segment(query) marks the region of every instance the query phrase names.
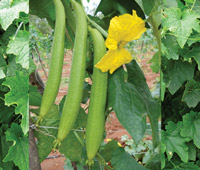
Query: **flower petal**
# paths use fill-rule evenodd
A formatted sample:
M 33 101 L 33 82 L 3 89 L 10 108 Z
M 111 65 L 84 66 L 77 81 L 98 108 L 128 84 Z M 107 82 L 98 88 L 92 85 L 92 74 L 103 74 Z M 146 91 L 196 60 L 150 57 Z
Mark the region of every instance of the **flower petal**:
M 105 45 L 106 43 L 106 47 L 110 48 L 108 49 L 111 50 L 116 50 L 118 47 L 118 42 L 114 39 L 108 38 L 110 39 L 107 38 Z
M 145 22 L 139 17 L 137 16 L 136 11 L 133 10 L 133 15 L 127 14 L 122 15 L 118 17 L 117 16 L 111 19 L 109 28 L 108 33 L 108 37 L 106 41 L 106 47 L 111 50 L 113 50 L 117 48 L 117 46 L 116 42 L 118 43 L 122 41 L 126 42 L 127 43 L 133 40 L 139 39 L 141 36 L 146 30 L 145 26 Z M 114 42 L 113 44 L 111 43 Z
M 122 48 L 122 49 L 113 50 L 109 50 L 103 57 L 95 66 L 97 68 L 101 69 L 102 72 L 108 72 L 106 71 L 110 70 L 110 74 L 111 74 L 118 68 L 122 65 L 128 63 L 132 61 L 132 57 L 131 55 L 126 49 Z

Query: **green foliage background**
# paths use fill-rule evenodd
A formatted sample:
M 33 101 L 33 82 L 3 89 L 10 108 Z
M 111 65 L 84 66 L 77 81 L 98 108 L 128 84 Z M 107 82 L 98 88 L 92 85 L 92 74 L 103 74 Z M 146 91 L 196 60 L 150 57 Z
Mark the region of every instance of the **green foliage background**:
M 29 116 L 28 111 L 29 107 L 28 96 L 29 57 L 29 43 L 28 20 L 29 4 L 27 0 L 15 0 L 11 1 L 3 0 L 0 3 L 0 170 L 25 170 L 29 169 L 29 140 L 28 136 L 29 124 Z
M 200 148 L 199 142 L 200 136 L 200 47 L 200 5 L 200 1 L 190 0 L 168 2 L 167 0 L 163 1 L 162 20 L 162 71 L 161 75 L 162 79 L 161 87 L 162 109 L 162 143 L 161 147 L 162 159 L 162 169 L 169 170 L 167 169 L 174 170 L 178 169 L 180 170 L 191 169 L 200 170 L 200 156 L 199 158 Z

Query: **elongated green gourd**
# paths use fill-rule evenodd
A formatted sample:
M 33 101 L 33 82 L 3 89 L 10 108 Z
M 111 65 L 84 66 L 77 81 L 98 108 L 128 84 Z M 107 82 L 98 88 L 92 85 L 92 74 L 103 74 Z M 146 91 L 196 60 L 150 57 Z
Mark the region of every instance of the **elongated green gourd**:
M 95 156 L 99 148 L 102 141 L 104 131 L 105 121 L 105 109 L 107 94 L 107 86 L 108 72 L 104 73 L 100 70 L 94 67 L 93 70 L 93 77 L 91 93 L 90 101 L 89 106 L 87 123 L 86 130 L 86 146 L 88 161 L 89 167 L 93 163 L 93 159 Z M 89 27 L 89 32 L 91 33 L 94 45 L 94 65 L 98 63 L 103 56 L 105 55 L 106 51 L 105 43 L 103 38 L 101 34 L 95 29 L 93 29 Z
M 54 4 L 55 4 L 56 16 L 55 32 L 54 35 L 52 50 L 52 54 L 50 68 L 46 85 L 42 99 L 38 121 L 38 122 L 43 119 L 43 118 L 48 112 L 51 107 L 54 103 L 58 92 L 61 80 L 62 71 L 64 54 L 64 50 L 65 32 L 65 11 L 62 3 L 61 0 L 53 0 Z
M 69 26 L 73 29 L 71 30 L 75 33 L 76 28 L 75 17 L 73 13 L 72 14 L 72 9 L 70 7 L 70 3 L 69 5 L 68 0 L 62 0 L 63 5 L 65 9 L 66 18 L 67 22 L 68 25 L 69 23 Z
M 80 4 L 72 0 L 72 4 L 75 10 L 76 24 L 76 30 L 74 47 L 73 52 L 72 63 L 70 77 L 69 82 L 69 86 L 66 99 L 64 104 L 60 121 L 59 128 L 56 141 L 54 141 L 56 147 L 68 134 L 72 128 L 78 115 L 81 102 L 83 93 L 84 78 L 85 74 L 86 64 L 86 51 L 87 29 L 87 23 L 86 16 L 85 12 Z

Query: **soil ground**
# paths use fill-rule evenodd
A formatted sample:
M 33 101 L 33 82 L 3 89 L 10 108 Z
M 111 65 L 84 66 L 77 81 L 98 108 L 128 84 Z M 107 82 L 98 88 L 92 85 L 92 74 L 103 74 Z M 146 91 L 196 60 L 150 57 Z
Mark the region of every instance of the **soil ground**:
M 105 142 L 109 139 L 115 139 L 119 141 L 120 143 L 121 136 L 126 135 L 127 135 L 131 138 L 129 134 L 128 133 L 119 122 L 114 112 L 112 112 L 109 116 L 106 123 L 107 136 L 106 137 Z M 65 56 L 63 69 L 61 86 L 60 87 L 58 97 L 57 95 L 56 103 L 59 103 L 63 96 L 66 94 L 68 86 L 70 71 L 71 65 L 72 55 L 73 54 L 69 51 L 68 50 Z M 159 74 L 157 74 L 153 73 L 148 62 L 153 54 L 152 52 L 145 53 L 145 57 L 138 56 L 140 65 L 145 75 L 149 88 L 152 89 L 155 85 L 156 81 L 156 77 L 159 77 Z M 50 157 L 41 163 L 42 170 L 64 170 L 65 160 L 65 158 L 58 152 L 53 153 L 53 152 L 48 156 Z M 46 77 L 42 68 L 39 72 L 43 81 L 46 82 Z M 151 139 L 150 135 L 148 139 Z

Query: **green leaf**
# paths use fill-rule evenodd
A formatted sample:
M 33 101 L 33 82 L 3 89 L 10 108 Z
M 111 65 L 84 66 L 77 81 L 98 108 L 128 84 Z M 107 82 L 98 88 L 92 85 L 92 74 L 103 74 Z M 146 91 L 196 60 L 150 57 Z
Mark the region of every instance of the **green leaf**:
M 17 167 L 18 166 L 20 169 L 21 170 L 25 170 L 29 169 L 29 138 L 24 136 L 22 130 L 20 126 L 14 123 L 13 123 L 10 129 L 7 130 L 6 135 L 6 140 L 9 141 L 13 141 L 13 145 L 10 147 L 7 155 L 4 160 L 5 162 L 9 161 L 13 161 Z
M 40 124 L 40 126 L 36 129 L 35 134 L 36 139 L 37 137 L 37 145 L 39 158 L 40 162 L 41 162 L 48 156 L 52 149 L 54 144 L 53 143 L 53 142 L 55 139 L 56 138 L 58 129 L 57 129 L 59 125 L 59 120 L 58 107 L 57 105 L 53 105 L 50 109 L 50 110 L 47 115 L 43 118 L 43 120 Z M 39 113 L 39 109 L 32 111 L 33 112 L 37 114 Z
M 109 14 L 119 15 L 119 14 L 121 15 L 127 13 L 128 13 L 132 14 L 132 10 L 136 10 L 137 11 L 137 15 L 144 19 L 145 17 L 143 12 L 139 5 L 134 1 L 136 0 L 125 0 L 127 1 L 119 0 L 101 0 L 100 3 L 97 8 L 95 12 L 95 14 L 100 11 L 106 16 L 111 15 Z
M 32 58 L 29 58 L 29 74 L 30 74 L 36 70 L 36 66 Z
M 2 83 L 6 80 L 4 79 L 0 79 L 0 91 L 1 91 L 0 95 L 0 99 L 4 100 L 4 94 L 8 92 L 9 90 L 9 88 L 5 86 L 4 87 Z
M 28 69 L 29 67 L 29 32 L 25 31 L 19 31 L 16 37 L 12 37 L 12 38 L 9 42 L 7 50 L 7 54 L 12 54 L 16 55 L 16 63 L 18 63 L 22 65 L 22 67 Z
M 96 10 L 95 14 L 100 11 L 105 15 L 108 15 L 117 9 L 115 9 L 116 7 L 115 8 L 116 5 L 116 0 L 102 0 L 98 6 Z
M 194 0 L 183 0 L 187 3 L 188 3 L 192 4 Z
M 152 97 L 151 93 L 148 86 L 146 82 L 146 79 L 143 72 L 140 67 L 134 59 L 131 63 L 127 64 L 126 65 L 127 70 L 128 74 L 128 77 L 127 82 L 134 86 L 137 90 L 138 92 L 142 97 L 143 103 L 143 107 L 145 108 L 146 112 L 152 119 L 156 119 L 159 117 L 160 113 L 160 109 L 158 105 Z M 153 104 L 154 106 L 151 105 Z M 145 106 L 144 105 L 145 102 Z
M 200 167 L 199 167 L 192 162 L 187 162 L 189 163 L 183 163 L 174 168 L 173 170 L 200 170 Z
M 70 24 L 69 26 L 67 23 L 66 28 L 68 32 L 68 34 L 65 38 L 65 48 L 68 49 L 72 49 L 73 47 L 74 42 L 75 38 L 73 31 L 70 26 Z
M 150 92 L 148 87 L 143 73 L 138 65 L 134 59 L 132 62 L 126 65 L 128 72 L 128 80 L 125 80 L 124 72 L 123 68 L 118 69 L 114 74 L 110 76 L 109 81 L 109 86 L 108 95 L 109 105 L 112 106 L 120 123 L 124 126 L 137 144 L 141 140 L 145 132 L 146 128 L 146 116 L 148 113 L 152 120 L 156 120 L 153 125 L 156 128 L 158 122 L 157 119 L 160 113 L 159 112 L 158 106 L 153 99 Z
M 162 42 L 165 46 L 166 47 L 165 56 L 167 59 L 171 59 L 178 60 L 179 58 L 178 50 L 180 49 L 179 45 L 176 40 L 176 37 L 175 37 L 171 35 L 167 35 L 166 37 L 162 39 Z
M 151 67 L 150 65 L 151 68 L 154 73 L 158 73 L 160 69 L 159 62 L 159 52 L 157 52 L 148 63 L 151 63 Z
M 181 131 L 181 136 L 193 139 L 194 143 L 196 146 L 196 147 L 200 148 L 200 132 L 199 134 L 200 130 L 200 112 L 198 113 L 191 111 L 191 112 L 183 116 L 183 128 L 182 126 L 180 133 Z
M 188 80 L 188 81 L 193 79 L 194 73 L 194 65 L 190 63 L 186 62 L 183 62 L 179 60 L 178 61 L 174 61 L 170 60 L 167 65 L 167 71 L 166 75 L 170 78 L 169 84 L 168 82 L 167 86 L 171 94 L 173 94 L 181 87 L 184 82 Z
M 0 123 L 10 123 L 11 120 L 14 113 L 14 107 L 10 106 L 11 107 L 8 107 L 4 105 L 4 101 L 2 100 L 0 100 Z
M 193 58 L 195 58 L 193 59 L 197 62 L 199 71 L 200 69 L 200 48 L 198 47 L 194 47 L 190 50 L 188 49 L 183 51 L 185 52 L 182 54 L 186 59 Z
M 38 88 L 35 86 L 29 85 L 29 105 L 34 106 L 40 106 L 41 105 L 42 97 L 40 93 L 38 92 Z
M 118 143 L 117 141 L 113 140 L 111 140 L 111 141 L 107 143 L 103 149 L 101 150 L 100 155 L 103 156 L 106 162 L 110 161 L 112 157 L 113 152 L 118 148 L 119 148 Z
M 41 18 L 47 18 L 48 21 L 50 25 L 54 25 L 55 17 L 55 7 L 53 1 L 45 0 L 30 0 L 30 14 L 32 15 L 36 15 Z
M 200 42 L 200 33 L 195 32 L 195 33 L 192 34 L 188 39 L 187 44 L 190 46 L 195 43 L 198 42 Z
M 162 4 L 164 7 L 171 8 L 176 7 L 177 9 L 178 5 L 178 2 L 176 1 L 171 1 L 163 0 L 162 2 L 164 3 Z
M 136 1 L 140 6 L 142 8 L 146 15 L 150 15 L 153 10 L 154 10 L 156 5 L 161 3 L 158 1 L 160 0 L 136 0 Z
M 188 138 L 186 138 L 181 136 L 180 133 L 180 129 L 181 125 L 180 121 L 178 124 L 172 123 L 174 122 L 169 121 L 167 126 L 166 127 L 166 131 L 162 130 L 161 135 L 162 133 L 162 143 L 166 145 L 166 152 L 169 160 L 171 159 L 175 151 L 175 153 L 177 153 L 183 162 L 187 162 L 188 160 L 188 147 L 185 143 L 192 139 Z
M 197 31 L 200 31 L 199 20 L 198 22 L 199 15 L 194 12 L 190 10 L 184 10 L 183 12 L 178 8 L 168 8 L 170 9 L 165 9 L 164 15 L 166 16 L 163 21 L 163 27 L 164 31 L 165 29 L 169 30 L 177 37 L 177 41 L 181 48 L 183 48 L 188 38 L 192 32 L 193 29 Z
M 2 68 L 0 68 L 0 79 L 2 79 L 6 77 L 6 76 Z
M 13 170 L 13 164 L 15 164 L 11 161 L 5 162 L 3 162 L 3 160 L 6 156 L 8 153 L 9 148 L 12 146 L 12 142 L 8 141 L 6 141 L 6 137 L 5 135 L 1 135 L 0 140 L 0 155 L 1 155 L 0 157 L 2 156 L 2 159 L 0 158 L 0 162 L 2 161 L 2 165 L 3 169 L 2 170 L 6 169 L 7 170 Z
M 85 104 L 88 100 L 90 96 L 91 90 L 91 86 L 88 82 L 84 82 L 83 94 L 82 99 L 82 103 L 84 103 Z
M 124 170 L 124 167 L 126 167 L 126 170 L 147 170 L 147 169 L 140 165 L 131 155 L 126 152 L 125 152 L 123 148 L 119 148 L 115 150 L 112 157 L 111 161 L 111 165 L 113 166 L 115 170 Z
M 65 103 L 66 95 L 64 96 L 63 97 L 59 104 L 59 115 L 61 116 L 64 104 Z
M 189 159 L 189 160 L 193 161 L 197 161 L 196 160 L 197 155 L 196 157 L 197 154 L 197 149 L 193 142 L 194 141 L 190 141 L 187 145 L 188 145 L 189 151 L 189 157 L 188 155 Z
M 166 150 L 166 146 L 162 141 L 161 144 L 161 168 L 162 170 L 165 166 L 165 154 L 164 154 Z
M 7 68 L 7 74 L 6 72 L 8 78 L 9 77 L 13 77 L 17 74 L 16 73 L 15 74 L 16 70 L 21 71 L 25 73 L 28 72 L 24 70 L 26 69 L 22 69 L 21 65 L 16 63 L 16 57 L 14 55 L 10 55 L 12 56 L 9 56 Z
M 91 170 L 100 170 L 104 169 L 104 165 L 101 163 L 99 163 L 99 160 L 95 159 L 94 162 L 93 167 L 92 165 Z
M 200 82 L 194 81 L 196 80 L 190 80 L 192 81 L 188 81 L 185 87 L 185 89 L 183 94 L 182 101 L 186 102 L 189 107 L 193 107 L 193 108 L 197 106 L 197 105 L 200 101 Z
M 110 77 L 109 82 L 108 99 L 110 104 L 113 108 L 116 113 L 116 115 L 118 119 L 124 128 L 126 128 L 129 133 L 137 143 L 141 140 L 146 130 L 146 111 L 143 99 L 143 96 L 139 93 L 138 92 L 137 88 L 130 83 L 125 82 L 124 79 L 124 72 L 122 68 L 120 68 Z
M 5 60 L 3 56 L 4 56 L 4 47 L 1 46 L 2 45 L 0 40 L 0 80 L 1 79 L 2 79 L 6 77 L 5 73 L 6 67 L 7 66 Z
M 67 158 L 65 161 L 65 163 L 64 170 L 74 170 L 74 166 L 73 168 L 71 160 Z
M 163 73 L 161 70 L 160 75 L 160 82 L 161 86 L 160 90 L 161 96 L 161 101 L 164 101 L 165 93 L 166 89 L 166 85 L 164 81 L 163 80 Z
M 20 12 L 24 12 L 28 14 L 29 10 L 28 0 L 19 1 L 15 0 L 13 1 L 4 0 L 0 1 L 0 24 L 1 24 L 3 29 L 6 30 L 12 23 L 15 19 L 19 18 L 19 14 Z
M 196 1 L 194 5 L 193 10 L 194 11 L 198 14 L 200 15 L 200 1 Z
M 71 131 L 67 137 L 61 142 L 61 148 L 60 146 L 59 151 L 72 161 L 74 162 L 79 161 L 80 161 L 82 153 L 82 147 L 83 147 L 79 141 L 76 137 L 73 131 Z M 82 132 L 76 132 L 79 136 L 82 141 L 84 138 L 84 136 Z
M 15 110 L 16 115 L 17 114 L 21 114 L 22 115 L 22 119 L 21 126 L 24 133 L 25 134 L 28 132 L 29 128 L 29 121 L 28 104 L 29 106 L 28 97 L 28 88 L 29 90 L 28 81 L 28 74 L 26 77 L 22 72 L 16 71 L 16 76 L 14 77 L 7 77 L 3 84 L 4 85 L 10 88 L 10 90 L 5 96 L 5 104 L 8 106 L 16 104 L 17 106 Z
M 69 134 L 61 143 L 61 147 L 59 149 L 60 152 L 64 154 L 68 158 L 72 161 L 80 161 L 82 153 L 82 149 L 83 147 L 82 145 L 79 140 L 81 140 L 83 141 L 84 137 L 83 133 L 81 132 L 77 132 L 72 130 Z M 79 114 L 77 118 L 74 126 L 73 129 L 84 129 L 86 127 L 87 121 L 87 115 L 84 110 L 84 109 L 80 107 Z M 81 138 L 78 140 L 76 134 L 77 135 Z M 64 103 L 64 102 L 65 101 L 61 102 Z
M 84 164 L 83 166 L 80 162 L 77 164 L 76 163 L 77 170 L 86 170 L 84 168 Z
M 3 43 L 7 45 L 9 43 L 10 39 L 10 37 L 11 37 L 16 33 L 17 27 L 17 26 L 13 24 L 11 25 L 10 25 L 6 31 L 6 33 L 5 31 L 2 37 L 2 41 L 5 42 Z M 5 49 L 5 53 L 6 51 L 7 46 Z
M 74 127 L 75 128 L 77 129 L 86 127 L 87 123 L 87 115 L 82 107 L 80 107 L 79 114 L 76 120 Z
M 7 65 L 5 60 L 4 57 L 5 53 L 4 55 L 5 51 L 6 46 L 5 48 L 5 46 L 1 41 L 0 39 L 0 79 L 2 79 L 6 77 L 6 75 L 5 74 Z
M 149 154 L 150 159 L 149 160 L 146 164 L 145 162 L 145 167 L 151 170 L 161 170 L 161 158 L 160 149 L 160 145 L 158 149 L 157 147 L 157 151 L 154 151 L 154 153 L 150 153 L 150 151 L 148 152 Z M 143 159 L 144 161 L 144 156 Z M 146 157 L 146 154 L 145 155 Z

